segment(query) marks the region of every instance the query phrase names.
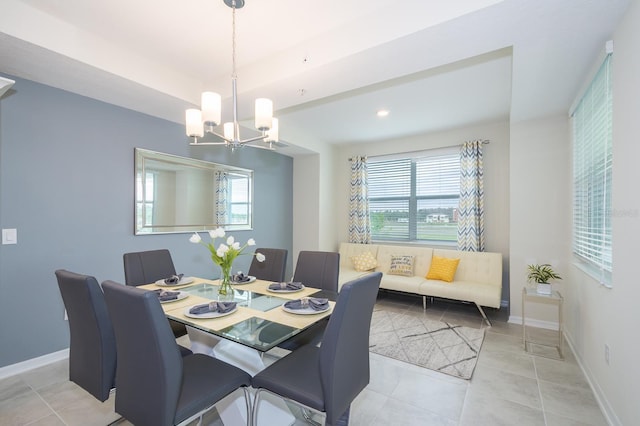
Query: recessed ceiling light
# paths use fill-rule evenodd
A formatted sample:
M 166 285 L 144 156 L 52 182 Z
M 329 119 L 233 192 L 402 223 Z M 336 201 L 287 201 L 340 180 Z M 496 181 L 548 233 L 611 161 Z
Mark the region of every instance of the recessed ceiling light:
M 380 117 L 385 117 L 389 115 L 389 110 L 383 109 L 377 111 L 377 116 Z

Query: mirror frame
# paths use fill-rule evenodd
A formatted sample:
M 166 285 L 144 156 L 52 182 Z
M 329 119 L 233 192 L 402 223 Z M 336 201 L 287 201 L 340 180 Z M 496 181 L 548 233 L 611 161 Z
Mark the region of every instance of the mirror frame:
M 139 148 L 135 148 L 134 185 L 134 235 L 145 235 L 175 233 L 188 233 L 212 230 L 221 227 L 227 230 L 251 230 L 253 214 L 253 170 L 164 153 Z M 217 171 L 223 171 L 241 178 L 245 175 L 248 180 L 246 192 L 247 199 L 238 203 L 247 205 L 246 223 L 216 223 L 214 207 L 212 205 L 211 221 L 200 220 L 195 223 L 170 223 L 160 224 L 148 223 L 146 211 L 148 203 L 141 201 L 149 198 L 145 197 L 146 185 L 142 184 L 142 176 L 146 176 L 150 170 L 166 170 L 170 172 L 182 172 L 187 171 L 211 173 L 213 174 Z M 210 190 L 203 198 L 210 197 L 214 203 L 215 183 L 212 175 Z M 157 181 L 154 194 L 150 202 L 154 203 L 158 194 Z M 174 200 L 175 210 L 182 208 L 178 201 Z M 173 193 L 169 197 L 178 193 L 174 185 L 172 189 Z M 187 185 L 195 188 L 198 185 Z M 186 216 L 192 216 L 188 211 Z

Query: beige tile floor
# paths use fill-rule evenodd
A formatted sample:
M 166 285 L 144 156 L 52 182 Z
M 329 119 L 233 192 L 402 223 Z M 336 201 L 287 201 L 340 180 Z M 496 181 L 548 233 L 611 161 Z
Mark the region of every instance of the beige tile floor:
M 475 425 L 540 425 L 553 426 L 606 425 L 606 421 L 575 359 L 565 345 L 565 361 L 531 355 L 522 351 L 522 326 L 506 323 L 506 312 L 494 311 L 489 314 L 494 325 L 486 330 L 485 339 L 473 377 L 470 381 L 459 379 L 371 353 L 371 382 L 352 404 L 350 424 L 354 426 L 385 425 Z M 23 425 L 106 425 L 118 418 L 114 411 L 114 395 L 106 403 L 100 403 L 74 384 L 68 381 L 66 360 L 5 379 L 0 381 L 0 425 L 14 426 Z M 475 307 L 437 300 L 423 313 L 420 298 L 386 293 L 382 293 L 377 302 L 391 308 L 456 324 L 480 328 L 485 327 Z M 533 329 L 534 338 L 550 342 L 555 335 L 547 330 Z M 223 425 L 216 412 L 212 411 L 206 415 L 204 425 Z M 291 406 L 298 419 L 302 418 L 299 408 Z M 302 420 L 296 420 L 296 425 L 307 424 Z M 130 424 L 122 420 L 121 425 Z

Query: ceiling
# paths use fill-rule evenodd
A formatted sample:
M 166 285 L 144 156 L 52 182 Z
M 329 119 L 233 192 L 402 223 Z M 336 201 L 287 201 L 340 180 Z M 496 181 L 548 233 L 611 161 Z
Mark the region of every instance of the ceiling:
M 239 115 L 250 128 L 254 98 L 267 96 L 274 101 L 275 114 L 280 120 L 280 139 L 289 146 L 278 151 L 293 156 L 308 152 L 323 143 L 336 144 L 386 140 L 497 120 L 521 121 L 566 112 L 631 0 L 349 0 L 246 0 L 246 6 L 236 12 Z M 231 120 L 231 10 L 220 0 L 114 0 L 99 2 L 80 0 L 3 0 L 0 22 L 0 73 L 38 82 L 183 124 L 185 108 L 199 105 L 200 92 L 206 89 L 223 94 L 223 121 Z M 375 112 L 383 107 L 391 111 L 385 119 L 377 118 Z

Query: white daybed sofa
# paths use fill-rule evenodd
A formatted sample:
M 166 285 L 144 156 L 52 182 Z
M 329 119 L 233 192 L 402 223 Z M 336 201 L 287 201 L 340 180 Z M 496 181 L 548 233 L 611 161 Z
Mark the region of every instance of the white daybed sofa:
M 491 325 L 482 307 L 500 308 L 502 288 L 502 254 L 489 252 L 472 252 L 413 246 L 369 244 L 340 243 L 340 263 L 339 286 L 371 271 L 356 271 L 353 262 L 354 257 L 366 252 L 371 253 L 378 263 L 374 270 L 384 273 L 379 288 L 421 295 L 423 299 L 423 308 L 426 309 L 426 296 L 437 297 L 475 303 L 485 321 Z M 460 259 L 452 282 L 426 278 L 431 266 L 433 255 L 450 259 Z M 398 255 L 413 256 L 413 276 L 405 276 L 389 274 L 391 258 Z

